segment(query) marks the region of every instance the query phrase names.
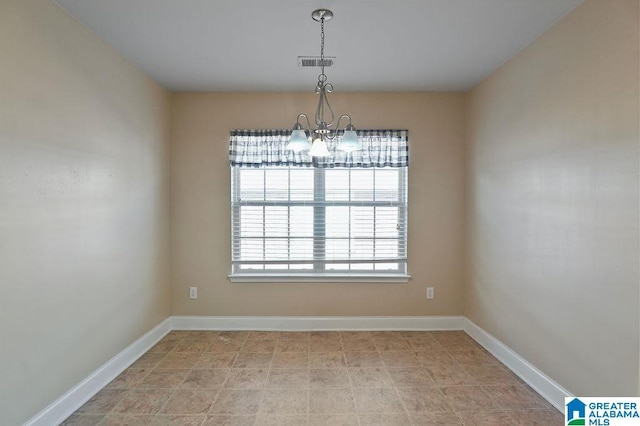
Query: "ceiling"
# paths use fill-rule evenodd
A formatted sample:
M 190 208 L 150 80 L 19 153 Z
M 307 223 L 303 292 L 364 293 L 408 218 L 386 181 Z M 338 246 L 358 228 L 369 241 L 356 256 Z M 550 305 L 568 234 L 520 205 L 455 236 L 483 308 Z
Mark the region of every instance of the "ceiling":
M 320 68 L 299 68 L 297 56 L 320 56 L 320 25 L 311 19 L 311 12 L 318 8 L 330 8 L 336 16 L 325 24 L 325 55 L 336 57 L 336 65 L 325 71 L 337 91 L 467 91 L 552 26 L 584 0 L 232 0 L 54 0 L 60 6 L 166 88 L 176 91 L 313 91 Z

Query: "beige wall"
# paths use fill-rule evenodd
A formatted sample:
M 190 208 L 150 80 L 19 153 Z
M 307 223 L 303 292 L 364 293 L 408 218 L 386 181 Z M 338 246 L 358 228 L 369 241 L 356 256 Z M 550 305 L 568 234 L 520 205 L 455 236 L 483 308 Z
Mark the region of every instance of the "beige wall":
M 470 276 L 467 291 L 466 315 L 570 391 L 579 395 L 635 395 L 638 390 L 639 290 L 638 213 L 639 196 L 638 149 L 639 83 L 638 0 L 589 1 L 583 4 L 472 91 L 469 102 L 470 190 Z
M 379 315 L 458 315 L 462 313 L 464 194 L 464 94 L 391 94 L 335 93 L 331 95 L 332 106 L 338 113 L 349 112 L 358 128 L 408 128 L 410 133 L 409 204 L 409 271 L 413 278 L 407 284 L 317 283 L 231 283 L 227 278 L 230 268 L 230 171 L 228 163 L 228 146 L 229 130 L 239 128 L 291 128 L 299 111 L 313 114 L 318 97 L 311 93 L 255 94 L 172 94 L 171 198 L 172 236 L 172 314 L 177 315 L 232 315 L 356 316 Z M 188 300 L 188 286 L 199 286 L 199 300 Z M 425 300 L 425 286 L 435 286 L 436 299 L 432 301 Z
M 0 424 L 8 426 L 22 424 L 169 315 L 168 210 L 168 131 L 169 95 L 48 0 L 2 0 L 0 8 Z

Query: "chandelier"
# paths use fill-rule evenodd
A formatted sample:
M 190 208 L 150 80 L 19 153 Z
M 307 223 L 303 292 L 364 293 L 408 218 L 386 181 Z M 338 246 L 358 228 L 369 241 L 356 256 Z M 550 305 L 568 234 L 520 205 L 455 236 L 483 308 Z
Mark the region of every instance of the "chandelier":
M 329 157 L 330 153 L 327 146 L 327 141 L 332 141 L 337 138 L 340 123 L 343 118 L 349 120 L 336 147 L 338 150 L 349 152 L 362 149 L 355 128 L 351 122 L 351 117 L 346 114 L 341 115 L 333 127 L 335 116 L 328 99 L 327 94 L 333 92 L 333 85 L 327 82 L 327 77 L 324 70 L 325 65 L 324 52 L 324 22 L 332 19 L 333 13 L 327 9 L 319 9 L 312 12 L 312 19 L 320 23 L 321 31 L 320 65 L 321 69 L 315 89 L 315 93 L 319 95 L 318 103 L 315 115 L 315 129 L 312 129 L 307 115 L 303 113 L 299 114 L 293 128 L 287 148 L 295 152 L 308 151 L 312 157 Z M 307 128 L 305 129 L 301 123 L 301 117 L 306 120 Z M 314 143 L 311 144 L 307 136 L 307 132 Z

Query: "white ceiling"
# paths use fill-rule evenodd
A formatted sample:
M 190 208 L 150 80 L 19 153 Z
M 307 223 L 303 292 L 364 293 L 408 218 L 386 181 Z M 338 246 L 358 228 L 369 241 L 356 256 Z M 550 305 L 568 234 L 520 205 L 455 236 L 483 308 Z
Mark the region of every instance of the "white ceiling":
M 140 68 L 169 89 L 177 91 L 313 91 L 319 68 L 298 68 L 297 56 L 318 56 L 320 48 L 320 25 L 311 19 L 311 12 L 319 7 L 331 9 L 336 17 L 325 24 L 325 55 L 337 57 L 335 67 L 327 68 L 326 73 L 337 91 L 463 91 L 468 90 L 547 30 L 584 0 L 232 0 L 54 0 L 62 7 Z

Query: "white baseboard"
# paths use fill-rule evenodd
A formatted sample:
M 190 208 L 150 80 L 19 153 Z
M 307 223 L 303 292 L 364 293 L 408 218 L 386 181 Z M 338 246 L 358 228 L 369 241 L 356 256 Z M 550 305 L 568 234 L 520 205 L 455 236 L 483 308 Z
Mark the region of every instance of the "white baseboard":
M 465 319 L 464 326 L 464 331 L 480 344 L 544 398 L 561 412 L 564 412 L 564 397 L 573 397 L 572 394 L 535 367 L 503 343 L 468 319 Z
M 465 318 L 461 316 L 396 317 L 260 317 L 212 317 L 190 316 L 173 316 L 172 321 L 173 330 L 263 330 L 288 331 L 371 330 L 463 330 Z
M 63 395 L 35 416 L 25 423 L 25 426 L 45 426 L 58 425 L 84 404 L 106 385 L 114 379 L 154 345 L 171 330 L 171 322 L 169 317 L 116 355 Z

